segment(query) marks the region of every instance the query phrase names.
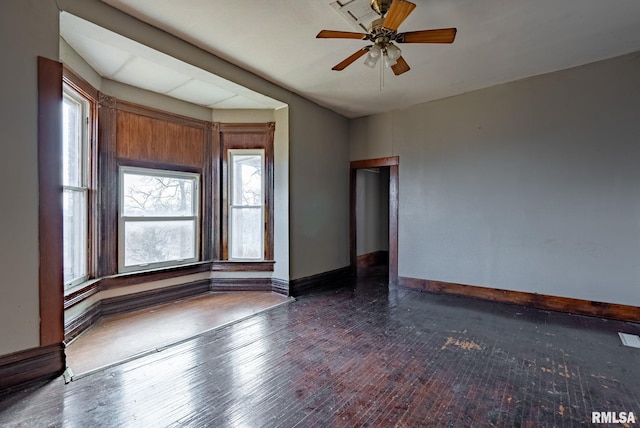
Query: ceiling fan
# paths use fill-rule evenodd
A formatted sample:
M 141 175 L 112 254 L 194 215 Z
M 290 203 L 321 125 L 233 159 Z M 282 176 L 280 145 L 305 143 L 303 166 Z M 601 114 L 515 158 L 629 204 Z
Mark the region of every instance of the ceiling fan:
M 385 65 L 393 70 L 395 75 L 400 75 L 411 69 L 402 56 L 402 51 L 393 43 L 453 43 L 458 29 L 452 28 L 436 29 L 398 33 L 397 29 L 411 13 L 416 8 L 415 4 L 405 0 L 371 0 L 371 7 L 380 17 L 372 22 L 368 33 L 361 33 L 327 30 L 323 30 L 318 33 L 317 38 L 358 39 L 370 41 L 374 43 L 359 50 L 332 68 L 332 70 L 341 71 L 361 57 L 368 54 L 364 64 L 372 68 L 376 66 L 378 60 L 382 57 Z

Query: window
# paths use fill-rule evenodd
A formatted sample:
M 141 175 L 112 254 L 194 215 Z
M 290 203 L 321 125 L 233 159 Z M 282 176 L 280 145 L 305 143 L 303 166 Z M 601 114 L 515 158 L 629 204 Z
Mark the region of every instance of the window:
M 120 168 L 119 233 L 119 272 L 150 269 L 199 261 L 199 237 L 200 233 L 199 208 L 199 174 L 194 173 L 126 167 Z
M 260 149 L 255 150 L 231 149 L 228 151 L 229 167 L 229 211 L 229 258 L 233 260 L 262 260 L 264 256 L 264 220 L 265 216 L 264 191 L 264 150 Z
M 63 87 L 63 163 L 63 270 L 65 289 L 84 281 L 88 276 L 88 218 L 89 136 L 89 101 L 65 83 Z

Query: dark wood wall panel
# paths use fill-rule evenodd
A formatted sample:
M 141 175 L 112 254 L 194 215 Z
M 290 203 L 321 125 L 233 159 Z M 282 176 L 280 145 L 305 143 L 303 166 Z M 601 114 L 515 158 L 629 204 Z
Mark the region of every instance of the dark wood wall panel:
M 197 128 L 186 124 L 170 122 L 163 119 L 154 118 L 130 112 L 119 110 L 117 116 L 117 139 L 116 154 L 118 158 L 122 158 L 202 168 L 205 163 L 206 123 L 202 121 L 202 126 Z

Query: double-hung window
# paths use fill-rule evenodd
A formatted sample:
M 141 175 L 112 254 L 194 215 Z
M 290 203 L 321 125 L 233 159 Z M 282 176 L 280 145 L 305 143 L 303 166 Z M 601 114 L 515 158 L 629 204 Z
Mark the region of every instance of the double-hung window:
M 89 101 L 65 83 L 63 89 L 63 163 L 63 272 L 65 289 L 77 284 L 88 278 L 88 259 L 89 253 L 88 222 L 89 132 Z
M 228 189 L 229 259 L 234 260 L 264 260 L 265 212 L 265 181 L 264 177 L 265 165 L 265 149 L 228 149 L 229 172 Z
M 200 175 L 195 173 L 150 169 L 121 166 L 119 172 L 120 195 L 119 208 L 119 272 L 151 269 L 199 261 L 199 245 L 200 225 L 199 216 L 200 194 L 199 187 Z

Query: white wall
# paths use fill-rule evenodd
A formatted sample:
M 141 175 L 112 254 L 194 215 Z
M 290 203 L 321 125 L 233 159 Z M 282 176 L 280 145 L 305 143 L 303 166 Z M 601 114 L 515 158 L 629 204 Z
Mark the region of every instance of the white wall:
M 0 142 L 4 152 L 0 160 L 0 192 L 3 196 L 3 203 L 0 212 L 0 324 L 0 355 L 39 346 L 38 253 L 38 230 L 37 111 L 37 56 L 58 59 L 58 29 L 57 10 L 54 2 L 33 0 L 5 0 L 0 18 L 0 57 L 4 58 L 0 73 L 2 113 L 0 117 Z
M 636 53 L 576 68 L 514 82 L 386 114 L 354 120 L 350 128 L 353 159 L 397 155 L 400 159 L 399 258 L 399 276 L 437 280 L 505 289 L 640 306 L 640 145 L 638 139 L 640 135 L 640 54 Z M 381 128 L 391 130 L 382 135 L 375 132 Z

